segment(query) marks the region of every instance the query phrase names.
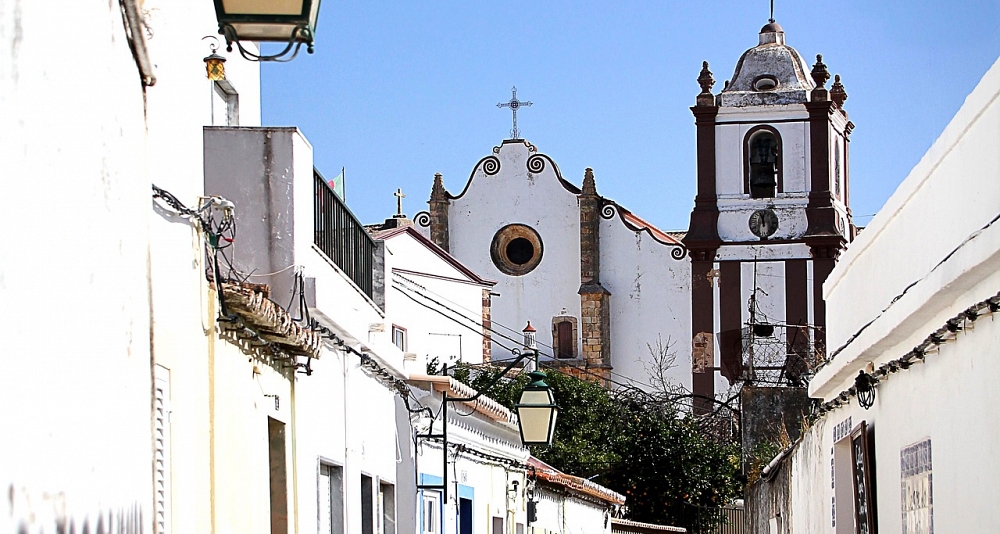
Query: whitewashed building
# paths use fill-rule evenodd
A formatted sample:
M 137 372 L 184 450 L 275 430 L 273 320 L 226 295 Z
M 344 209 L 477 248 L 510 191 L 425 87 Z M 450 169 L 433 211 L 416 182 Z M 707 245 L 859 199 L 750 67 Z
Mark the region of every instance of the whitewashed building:
M 377 246 L 376 257 L 375 286 L 384 288 L 375 294 L 383 294 L 384 308 L 393 343 L 403 351 L 424 364 L 436 362 L 438 366 L 460 363 L 478 364 L 491 359 L 491 293 L 496 282 L 482 278 L 416 230 L 407 218 L 394 218 L 386 222 L 399 227 L 370 229 Z M 414 371 L 423 373 L 424 369 L 419 367 Z
M 534 479 L 533 496 L 537 503 L 535 520 L 531 524 L 531 534 L 611 534 L 613 527 L 612 522 L 625 502 L 625 496 L 609 489 L 593 481 L 564 473 L 533 456 L 529 461 Z
M 550 364 L 586 379 L 650 388 L 658 342 L 677 356 L 665 377 L 706 401 L 744 378 L 801 385 L 808 368 L 807 355 L 822 351 L 826 316 L 820 287 L 854 232 L 849 206 L 849 136 L 853 127 L 843 106 L 847 96 L 839 76 L 828 90 L 828 69 L 819 57 L 811 69 L 798 51 L 786 44 L 783 28 L 772 21 L 759 31 L 758 44 L 741 55 L 731 79 L 719 93 L 713 93 L 714 78 L 705 62 L 698 81 L 702 89 L 693 108 L 697 139 L 697 196 L 687 232 L 666 233 L 596 191 L 598 170 L 584 169 L 580 188 L 564 176 L 554 160 L 525 139 L 507 139 L 476 163 L 458 194 L 446 191 L 442 176 L 435 176 L 427 211 L 414 218 L 424 233 L 472 269 L 496 281 L 492 324 L 514 328 L 534 319 L 539 343 Z M 751 324 L 774 327 L 757 344 L 749 333 Z
M 936 532 L 992 532 L 1000 529 L 999 463 L 995 459 L 1000 427 L 997 416 L 998 396 L 994 378 L 1000 373 L 1000 315 L 1000 152 L 1000 60 L 992 66 L 933 145 L 871 222 L 846 251 L 824 286 L 829 322 L 829 358 L 810 383 L 809 393 L 819 404 L 816 420 L 794 447 L 775 460 L 748 502 L 755 525 L 773 532 L 920 534 Z
M 442 411 L 442 398 L 445 393 L 452 398 L 471 398 L 478 392 L 449 376 L 430 376 L 414 372 L 407 381 L 412 387 L 416 402 L 428 410 L 411 414 L 406 426 L 408 443 L 403 445 L 400 472 L 413 473 L 416 491 L 409 500 L 399 502 L 400 534 L 524 534 L 527 523 L 527 474 L 529 451 L 522 445 L 514 414 L 486 395 L 469 402 L 449 402 L 446 410 Z M 442 439 L 424 437 L 424 435 L 447 435 L 448 448 L 446 453 Z
M 5 372 L 0 397 L 20 410 L 3 410 L 0 421 L 17 439 L 3 441 L 0 483 L 8 497 L 0 507 L 0 530 L 13 532 L 104 531 L 127 532 L 210 531 L 214 521 L 232 520 L 238 529 L 252 523 L 258 515 L 226 516 L 234 500 L 267 508 L 268 452 L 251 463 L 216 461 L 211 450 L 237 449 L 252 457 L 267 438 L 267 417 L 278 411 L 273 400 L 262 397 L 257 384 L 289 400 L 290 381 L 268 366 L 254 369 L 236 345 L 216 336 L 216 296 L 205 277 L 203 237 L 190 220 L 152 199 L 151 182 L 172 193 L 190 207 L 199 208 L 203 187 L 201 128 L 216 121 L 259 123 L 259 73 L 257 64 L 231 61 L 227 74 L 228 101 L 242 100 L 242 117 L 231 112 L 216 83 L 207 81 L 204 61 L 218 27 L 211 2 L 188 0 L 173 2 L 123 0 L 119 2 L 0 3 L 1 48 L 7 58 L 0 76 L 0 142 L 3 208 L 0 218 L 0 299 L 23 304 L 17 313 L 5 308 L 0 332 L 8 346 L 4 353 L 46 363 L 45 373 L 30 365 Z M 239 427 L 252 421 L 265 426 L 258 439 L 247 441 Z M 64 318 L 55 331 L 46 317 L 54 304 Z M 37 204 L 25 199 L 44 199 L 46 217 L 30 215 Z M 49 236 L 42 247 L 28 238 L 33 233 Z M 72 45 L 52 36 L 73 34 Z M 226 476 L 232 485 L 214 484 Z
M 312 147 L 296 128 L 213 127 L 205 129 L 205 190 L 222 196 L 234 203 L 240 238 L 234 245 L 232 265 L 237 273 L 254 274 L 253 282 L 267 286 L 270 300 L 286 303 L 292 317 L 323 337 L 323 345 L 316 359 L 299 358 L 292 403 L 294 420 L 289 448 L 294 451 L 294 462 L 289 464 L 287 485 L 295 507 L 287 509 L 293 529 L 344 534 L 390 534 L 395 531 L 396 467 L 399 454 L 395 413 L 404 375 L 402 350 L 392 343 L 384 311 L 374 300 L 375 242 L 313 166 Z

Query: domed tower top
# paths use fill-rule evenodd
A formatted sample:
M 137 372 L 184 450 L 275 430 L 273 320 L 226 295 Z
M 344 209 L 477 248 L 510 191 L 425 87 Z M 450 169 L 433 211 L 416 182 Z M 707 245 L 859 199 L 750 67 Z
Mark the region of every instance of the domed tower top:
M 732 80 L 723 90 L 719 97 L 719 105 L 726 107 L 736 107 L 804 103 L 809 101 L 809 92 L 816 86 L 809 74 L 809 69 L 803 57 L 793 48 L 785 44 L 785 33 L 778 23 L 771 21 L 760 30 L 758 45 L 746 51 L 738 61 Z

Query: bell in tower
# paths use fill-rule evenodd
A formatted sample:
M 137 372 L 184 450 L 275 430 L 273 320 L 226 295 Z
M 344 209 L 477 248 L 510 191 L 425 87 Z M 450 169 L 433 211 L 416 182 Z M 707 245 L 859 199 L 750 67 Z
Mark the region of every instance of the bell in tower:
M 777 142 L 770 133 L 765 132 L 754 137 L 750 144 L 750 193 L 752 198 L 773 198 L 775 194 L 778 157 Z

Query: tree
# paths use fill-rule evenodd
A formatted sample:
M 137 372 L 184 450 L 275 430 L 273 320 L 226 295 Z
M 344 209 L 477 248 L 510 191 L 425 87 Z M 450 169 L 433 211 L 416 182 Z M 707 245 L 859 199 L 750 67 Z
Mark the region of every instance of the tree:
M 607 390 L 599 386 L 550 369 L 546 381 L 553 389 L 560 408 L 553 447 L 531 447 L 535 456 L 565 472 L 586 478 L 591 478 L 627 497 L 627 517 L 634 520 L 687 527 L 690 532 L 699 532 L 718 521 L 718 514 L 710 512 L 739 495 L 743 489 L 739 479 L 739 450 L 736 444 L 715 439 L 701 429 L 698 420 L 667 399 L 635 389 Z M 501 381 L 488 391 L 489 396 L 513 410 L 527 377 L 522 375 L 510 380 Z M 467 368 L 458 367 L 455 377 L 479 389 L 498 375 L 499 369 L 485 369 L 471 374 Z

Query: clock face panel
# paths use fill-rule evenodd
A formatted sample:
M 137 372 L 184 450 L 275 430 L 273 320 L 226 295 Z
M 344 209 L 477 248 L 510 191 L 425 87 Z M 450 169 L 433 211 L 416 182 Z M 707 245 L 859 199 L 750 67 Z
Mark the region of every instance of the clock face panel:
M 749 222 L 749 227 L 752 233 L 761 239 L 766 239 L 773 235 L 778 230 L 779 222 L 777 216 L 771 209 L 760 209 L 755 211 L 750 215 Z

